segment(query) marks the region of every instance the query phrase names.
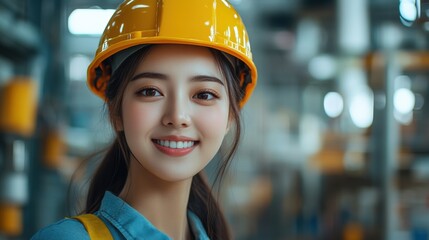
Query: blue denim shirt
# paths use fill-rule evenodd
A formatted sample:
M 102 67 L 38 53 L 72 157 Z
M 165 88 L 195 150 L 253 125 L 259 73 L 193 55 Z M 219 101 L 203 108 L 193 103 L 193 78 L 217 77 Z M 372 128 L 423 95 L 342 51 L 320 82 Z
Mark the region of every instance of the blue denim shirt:
M 121 199 L 109 192 L 106 192 L 103 198 L 100 208 L 95 214 L 103 220 L 112 235 L 113 239 L 136 239 L 159 240 L 170 240 L 171 238 L 159 230 L 153 225 L 142 215 L 137 211 Z M 89 237 L 84 227 L 78 220 L 72 219 L 64 219 L 42 229 L 33 236 L 31 240 L 89 240 Z M 193 213 L 188 210 L 188 220 L 195 239 L 200 240 L 209 240 L 209 239 L 200 219 Z

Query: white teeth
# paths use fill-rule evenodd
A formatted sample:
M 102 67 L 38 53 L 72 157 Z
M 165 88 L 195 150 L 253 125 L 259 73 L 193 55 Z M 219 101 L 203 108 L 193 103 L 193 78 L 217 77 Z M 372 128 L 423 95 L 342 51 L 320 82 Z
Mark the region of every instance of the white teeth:
M 165 147 L 173 148 L 175 149 L 188 148 L 193 146 L 195 142 L 193 141 L 178 141 L 160 140 L 156 140 L 156 143 Z

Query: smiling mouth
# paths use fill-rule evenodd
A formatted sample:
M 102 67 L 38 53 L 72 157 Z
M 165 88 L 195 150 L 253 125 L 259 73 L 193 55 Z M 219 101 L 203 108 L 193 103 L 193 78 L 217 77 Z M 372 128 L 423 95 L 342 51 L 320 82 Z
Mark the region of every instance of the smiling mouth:
M 170 156 L 175 157 L 181 157 L 186 155 L 192 152 L 194 149 L 199 143 L 199 141 L 180 141 L 166 140 L 154 139 L 152 140 L 158 150 L 163 153 Z
M 173 149 L 181 149 L 190 148 L 199 143 L 197 142 L 199 141 L 180 141 L 164 140 L 154 139 L 153 142 L 161 146 Z

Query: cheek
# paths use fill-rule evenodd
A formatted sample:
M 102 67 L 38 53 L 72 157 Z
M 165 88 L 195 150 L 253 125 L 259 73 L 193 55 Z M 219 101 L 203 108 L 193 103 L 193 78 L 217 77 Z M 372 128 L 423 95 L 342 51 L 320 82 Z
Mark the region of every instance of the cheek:
M 198 115 L 197 116 L 198 120 L 198 124 L 203 130 L 207 135 L 214 136 L 218 135 L 223 138 L 226 133 L 228 125 L 229 114 L 229 110 L 227 105 L 225 106 L 217 106 L 213 108 L 202 109 L 198 111 Z
M 138 131 L 146 126 L 147 127 L 157 120 L 157 115 L 160 111 L 152 108 L 151 105 L 138 104 L 134 104 L 124 104 L 122 109 L 123 113 L 122 112 L 123 118 L 123 126 L 124 130 L 130 132 Z

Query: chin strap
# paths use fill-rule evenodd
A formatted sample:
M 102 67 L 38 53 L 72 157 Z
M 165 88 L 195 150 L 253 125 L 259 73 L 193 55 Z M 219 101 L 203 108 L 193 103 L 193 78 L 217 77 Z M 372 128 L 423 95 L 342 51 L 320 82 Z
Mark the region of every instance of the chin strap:
M 89 235 L 90 239 L 93 240 L 113 240 L 112 236 L 109 230 L 105 224 L 100 218 L 93 214 L 84 214 L 72 217 L 72 218 L 81 222 L 84 226 Z

